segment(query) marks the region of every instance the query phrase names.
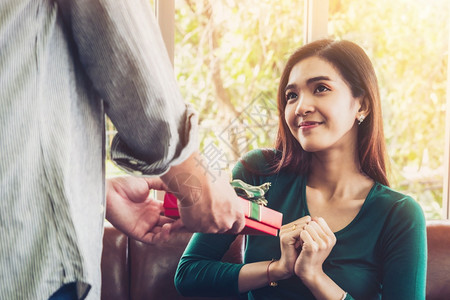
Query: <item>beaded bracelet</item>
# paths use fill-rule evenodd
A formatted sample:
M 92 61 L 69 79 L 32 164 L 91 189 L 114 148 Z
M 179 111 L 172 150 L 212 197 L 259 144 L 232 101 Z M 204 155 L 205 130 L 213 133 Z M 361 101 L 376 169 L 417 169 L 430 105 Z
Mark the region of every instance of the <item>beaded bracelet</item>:
M 267 277 L 269 285 L 269 286 L 274 287 L 275 287 L 279 284 L 275 281 L 271 281 L 269 272 L 269 268 L 271 264 L 275 261 L 277 260 L 273 259 L 272 259 L 267 266 Z

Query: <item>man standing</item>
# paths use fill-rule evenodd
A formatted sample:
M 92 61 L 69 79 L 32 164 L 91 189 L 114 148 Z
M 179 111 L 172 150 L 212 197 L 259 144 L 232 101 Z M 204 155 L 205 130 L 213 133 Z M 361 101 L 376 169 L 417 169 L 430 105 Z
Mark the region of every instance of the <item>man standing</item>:
M 0 5 L 0 139 L 1 146 L 0 173 L 0 299 L 47 299 L 59 289 L 67 299 L 98 299 L 100 295 L 100 263 L 105 210 L 112 210 L 108 215 L 112 223 L 125 225 L 120 209 L 125 202 L 114 202 L 119 198 L 105 195 L 104 164 L 105 152 L 104 113 L 108 114 L 118 131 L 112 146 L 112 156 L 120 166 L 139 175 L 163 175 L 162 180 L 170 186 L 170 182 L 180 174 L 192 174 L 197 177 L 203 193 L 192 195 L 183 187 L 177 192 L 193 204 L 183 209 L 182 220 L 189 230 L 208 232 L 239 231 L 243 225 L 243 219 L 233 189 L 224 181 L 212 181 L 196 162 L 198 155 L 197 146 L 196 113 L 183 101 L 175 81 L 170 63 L 148 1 L 86 0 L 3 0 Z M 139 210 L 130 209 L 126 212 L 136 219 Z M 134 198 L 121 197 L 132 208 Z M 158 184 L 151 182 L 147 188 L 155 188 Z M 148 224 L 150 232 L 156 221 Z M 109 200 L 105 208 L 105 196 Z

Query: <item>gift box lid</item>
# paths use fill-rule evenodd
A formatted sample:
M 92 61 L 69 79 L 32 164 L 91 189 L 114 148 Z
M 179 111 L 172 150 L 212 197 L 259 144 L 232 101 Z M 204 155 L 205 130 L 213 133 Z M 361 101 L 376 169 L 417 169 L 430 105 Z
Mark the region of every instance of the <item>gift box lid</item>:
M 258 204 L 254 202 L 240 198 L 242 207 L 244 211 L 245 217 L 263 224 L 277 229 L 281 228 L 282 222 L 282 213 L 264 206 Z

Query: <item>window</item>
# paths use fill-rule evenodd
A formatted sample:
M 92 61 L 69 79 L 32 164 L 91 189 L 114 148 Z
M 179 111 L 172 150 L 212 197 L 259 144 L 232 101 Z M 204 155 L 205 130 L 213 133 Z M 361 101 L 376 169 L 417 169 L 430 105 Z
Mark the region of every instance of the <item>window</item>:
M 276 132 L 277 121 L 275 100 L 278 80 L 285 62 L 290 53 L 305 42 L 327 36 L 352 40 L 364 47 L 374 64 L 379 80 L 385 124 L 385 132 L 391 163 L 391 183 L 394 188 L 411 195 L 422 205 L 428 219 L 449 217 L 449 180 L 450 125 L 449 68 L 450 2 L 443 0 L 356 1 L 344 0 L 297 0 L 296 4 L 291 1 L 224 0 L 220 1 L 192 0 L 157 0 L 156 5 L 162 31 L 170 53 L 174 51 L 174 68 L 183 96 L 200 112 L 201 138 L 201 150 L 210 163 L 218 169 L 229 170 L 240 155 L 253 148 L 271 146 Z

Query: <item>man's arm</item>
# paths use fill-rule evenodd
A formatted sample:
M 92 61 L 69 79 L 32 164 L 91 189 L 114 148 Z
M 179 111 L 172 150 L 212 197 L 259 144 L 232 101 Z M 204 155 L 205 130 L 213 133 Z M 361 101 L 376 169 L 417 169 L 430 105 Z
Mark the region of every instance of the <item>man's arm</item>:
M 98 95 L 105 103 L 105 109 L 118 131 L 111 147 L 113 160 L 127 171 L 144 175 L 158 175 L 168 172 L 162 179 L 168 183 L 182 173 L 192 174 L 199 180 L 202 192 L 199 197 L 192 195 L 191 190 L 183 188 L 176 193 L 179 197 L 189 199 L 196 204 L 181 208 L 181 217 L 187 228 L 193 231 L 214 232 L 223 232 L 230 229 L 234 232 L 243 227 L 243 215 L 237 204 L 236 195 L 226 180 L 213 181 L 196 162 L 198 144 L 197 121 L 196 113 L 183 101 L 160 32 L 148 0 L 127 1 L 105 0 L 57 0 L 73 40 L 78 58 L 94 89 Z

